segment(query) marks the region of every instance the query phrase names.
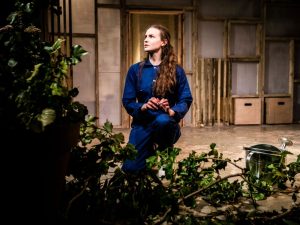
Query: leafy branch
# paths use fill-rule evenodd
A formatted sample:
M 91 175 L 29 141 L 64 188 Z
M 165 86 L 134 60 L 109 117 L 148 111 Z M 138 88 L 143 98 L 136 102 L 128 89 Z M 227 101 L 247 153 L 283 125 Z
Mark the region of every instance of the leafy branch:
M 297 201 L 297 194 L 300 188 L 295 185 L 295 177 L 300 171 L 300 157 L 298 156 L 296 161 L 286 165 L 284 158 L 287 153 L 282 153 L 279 163 L 266 164 L 262 171 L 262 176 L 258 179 L 248 168 L 244 168 L 235 163 L 242 159 L 233 160 L 226 158 L 216 149 L 216 144 L 212 143 L 208 152 L 197 153 L 193 151 L 185 158 L 179 161 L 175 160 L 182 150 L 178 148 L 169 148 L 162 151 L 156 151 L 154 155 L 147 159 L 147 170 L 134 174 L 126 174 L 119 168 L 124 159 L 135 157 L 136 151 L 133 146 L 124 144 L 124 136 L 120 133 L 114 134 L 112 124 L 108 122 L 100 129 L 95 125 L 96 117 L 88 117 L 85 124 L 81 126 L 81 142 L 72 152 L 70 174 L 73 178 L 72 182 L 68 182 L 65 200 L 68 206 L 68 224 L 88 223 L 101 224 L 99 220 L 108 224 L 159 224 L 166 222 L 177 224 L 203 224 L 201 223 L 218 224 L 225 220 L 229 223 L 247 223 L 252 224 L 256 221 L 264 221 L 265 224 L 272 223 L 276 220 L 281 221 L 299 208 Z M 257 202 L 279 192 L 287 194 L 292 193 L 293 208 L 285 209 L 281 212 L 268 213 L 259 211 L 257 207 Z M 216 209 L 212 212 L 204 214 L 199 211 L 198 204 L 199 200 Z M 221 170 L 225 170 L 229 164 L 237 168 L 242 172 L 221 176 Z M 157 169 L 165 170 L 165 176 L 159 179 L 156 175 Z M 243 210 L 246 206 L 252 206 L 251 211 Z M 288 180 L 291 186 L 285 185 Z M 241 179 L 231 180 L 235 177 Z

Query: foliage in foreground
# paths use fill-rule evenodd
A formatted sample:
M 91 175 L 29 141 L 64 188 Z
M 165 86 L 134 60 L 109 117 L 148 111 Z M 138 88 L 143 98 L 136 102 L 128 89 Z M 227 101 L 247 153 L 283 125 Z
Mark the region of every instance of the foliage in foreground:
M 70 123 L 78 123 L 84 121 L 85 117 L 88 113 L 87 107 L 74 99 L 79 93 L 78 88 L 74 88 L 67 82 L 70 78 L 70 71 L 71 67 L 77 65 L 87 53 L 80 45 L 71 46 L 69 56 L 64 52 L 65 40 L 59 38 L 53 43 L 44 42 L 41 37 L 41 29 L 34 24 L 35 19 L 34 17 L 38 12 L 38 2 L 25 1 L 17 0 L 15 3 L 15 9 L 10 14 L 7 19 L 7 25 L 0 28 L 0 103 L 0 119 L 3 130 L 14 131 L 22 129 L 29 130 L 38 133 L 44 132 L 50 125 L 52 126 Z
M 124 159 L 135 157 L 136 151 L 131 144 L 124 145 L 124 137 L 122 133 L 114 133 L 112 124 L 108 122 L 101 128 L 96 127 L 94 118 L 90 116 L 81 128 L 81 143 L 72 152 L 71 162 L 64 200 L 65 204 L 62 211 L 66 224 L 161 224 L 165 222 L 173 224 L 297 224 L 299 207 L 296 203 L 299 187 L 295 187 L 295 175 L 300 172 L 300 154 L 295 162 L 285 165 L 284 158 L 289 152 L 283 152 L 281 161 L 266 166 L 260 180 L 246 169 L 239 166 L 235 163 L 240 160 L 225 159 L 216 149 L 216 144 L 212 143 L 208 151 L 199 154 L 192 151 L 188 157 L 176 162 L 176 158 L 181 150 L 177 148 L 170 148 L 161 151 L 157 150 L 155 154 L 147 160 L 148 169 L 138 174 L 125 174 L 119 168 Z M 279 212 L 264 212 L 259 210 L 257 202 L 280 192 L 284 192 L 291 196 L 294 203 L 292 208 L 283 209 Z M 239 173 L 222 176 L 222 174 L 229 164 L 239 168 Z M 206 205 L 214 206 L 214 210 L 206 214 L 199 212 L 204 201 Z M 152 168 L 164 168 L 165 176 L 162 180 L 158 178 Z

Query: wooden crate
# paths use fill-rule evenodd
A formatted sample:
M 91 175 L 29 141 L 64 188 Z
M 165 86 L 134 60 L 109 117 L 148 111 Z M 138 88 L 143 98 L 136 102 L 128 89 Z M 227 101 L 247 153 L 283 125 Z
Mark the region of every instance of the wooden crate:
M 288 97 L 276 98 L 271 97 L 273 98 L 267 98 L 265 99 L 266 107 L 266 124 L 285 124 L 292 123 L 292 114 L 293 108 L 292 99 Z
M 261 124 L 261 99 L 259 98 L 235 98 L 234 101 L 234 124 L 238 125 L 257 124 Z

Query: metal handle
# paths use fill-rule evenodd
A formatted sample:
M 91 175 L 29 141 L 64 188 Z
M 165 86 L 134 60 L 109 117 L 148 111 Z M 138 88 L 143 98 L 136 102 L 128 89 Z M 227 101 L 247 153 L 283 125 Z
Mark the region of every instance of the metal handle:
M 254 174 L 257 178 L 260 178 L 262 170 L 263 170 L 263 165 L 260 164 L 263 164 L 263 160 L 260 160 L 260 152 L 257 152 L 253 151 L 251 152 L 247 155 L 247 159 L 248 167 L 250 171 L 251 172 L 253 173 L 254 172 Z M 252 164 L 251 162 L 251 159 L 254 154 L 258 154 L 258 160 L 254 163 L 256 164 Z M 254 170 L 253 172 L 252 167 L 253 166 L 254 166 Z
M 256 154 L 261 154 L 271 156 L 281 156 L 278 154 L 273 154 L 262 152 L 255 151 L 251 151 L 251 152 L 247 154 L 246 161 L 246 167 L 250 169 L 250 161 L 253 155 Z
M 286 148 L 286 146 L 292 146 L 293 144 L 293 142 L 289 139 L 285 137 L 281 137 L 278 139 L 281 144 L 280 149 L 282 151 L 284 151 Z
M 250 161 L 253 155 L 254 154 L 257 152 L 251 152 L 247 154 L 246 161 L 246 169 L 247 167 L 250 171 Z
M 243 147 L 243 150 L 254 151 L 258 153 L 267 154 L 273 154 L 277 152 L 272 150 L 266 149 L 264 149 L 252 147 Z M 278 153 L 280 153 L 279 150 Z

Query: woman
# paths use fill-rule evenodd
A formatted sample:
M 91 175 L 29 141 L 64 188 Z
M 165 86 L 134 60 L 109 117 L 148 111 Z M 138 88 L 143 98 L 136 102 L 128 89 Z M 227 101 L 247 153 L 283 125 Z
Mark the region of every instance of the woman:
M 146 168 L 146 158 L 154 154 L 156 145 L 158 149 L 163 150 L 174 145 L 180 136 L 180 126 L 178 124 L 188 111 L 193 100 L 188 82 L 183 68 L 177 65 L 177 59 L 170 41 L 170 33 L 163 25 L 152 25 L 146 31 L 144 39 L 144 51 L 148 54 L 144 61 L 134 64 L 129 68 L 126 79 L 122 100 L 123 105 L 128 113 L 133 117 L 129 139 L 129 143 L 133 144 L 139 152 L 135 160 L 129 160 L 125 161 L 122 167 L 123 171 L 128 172 L 139 172 Z

